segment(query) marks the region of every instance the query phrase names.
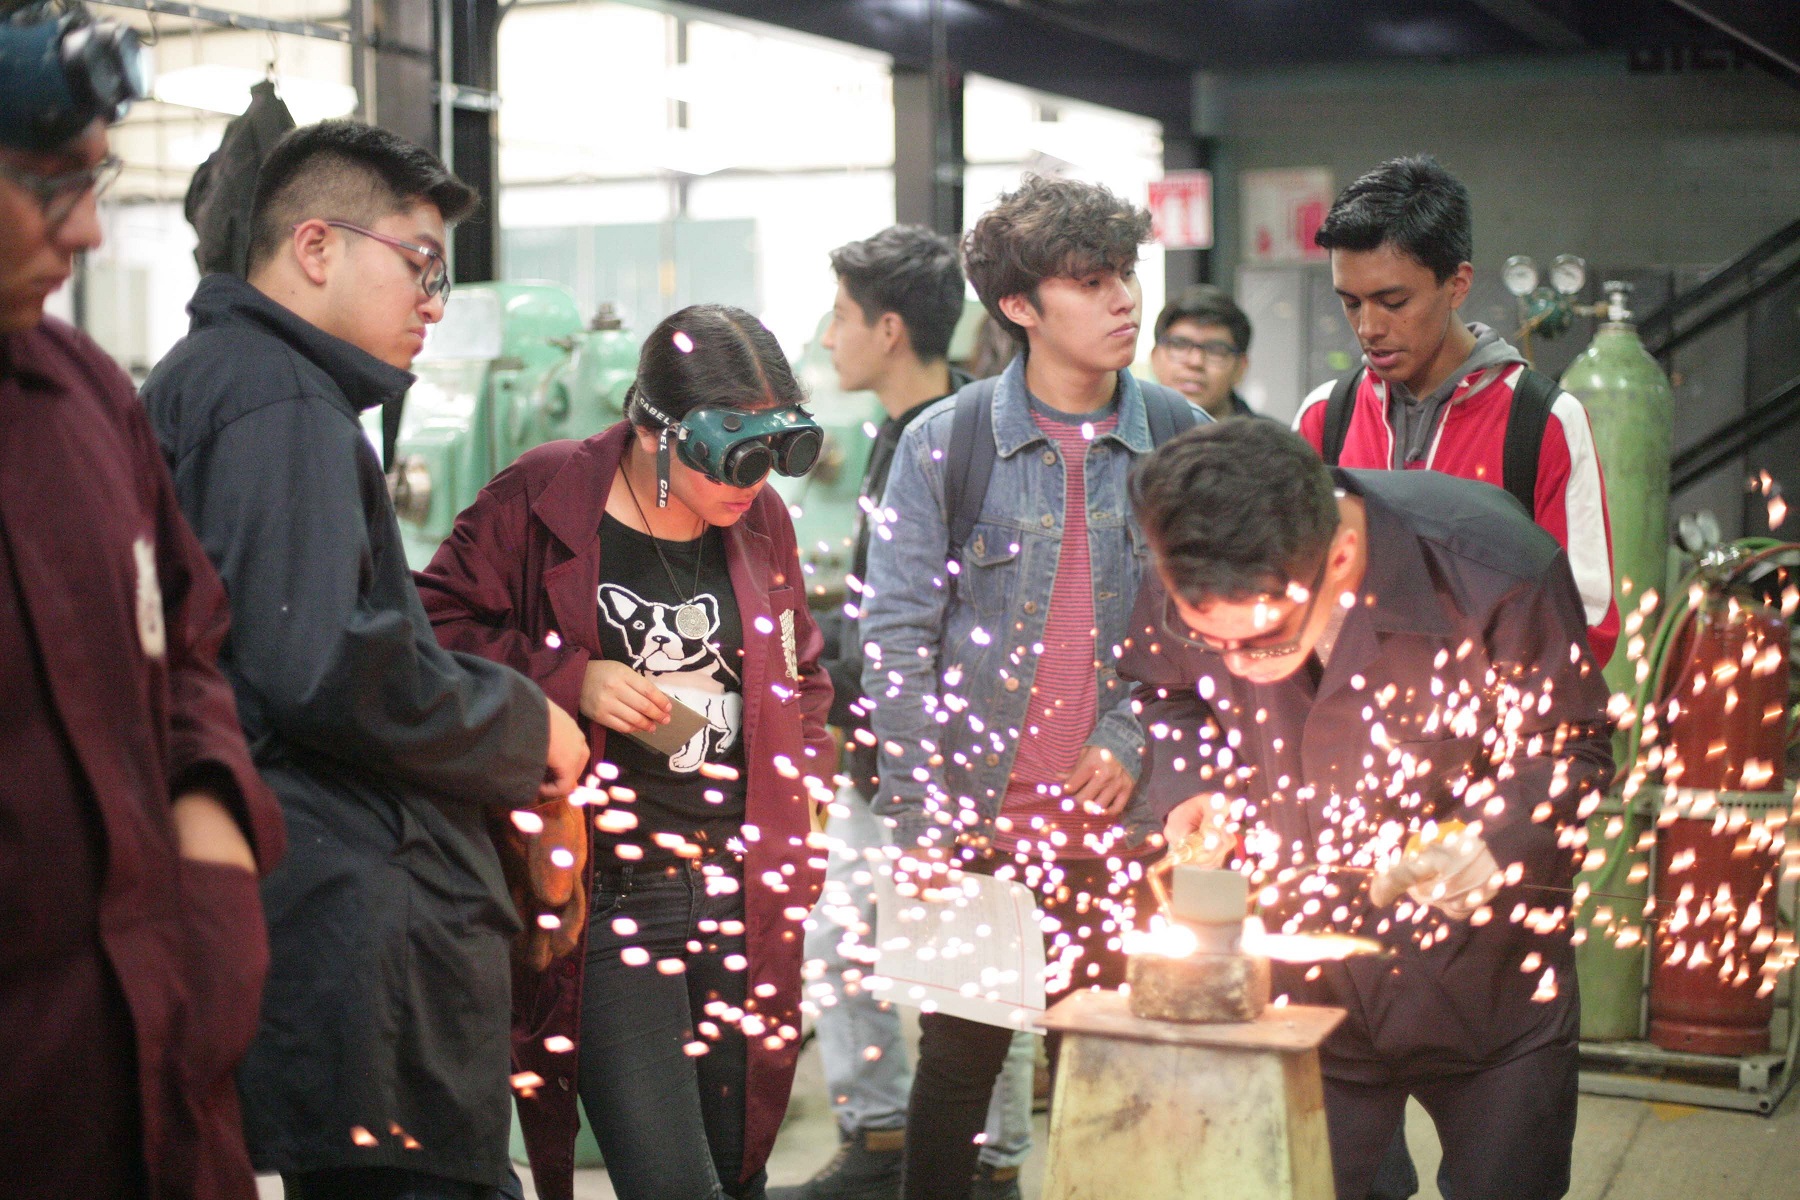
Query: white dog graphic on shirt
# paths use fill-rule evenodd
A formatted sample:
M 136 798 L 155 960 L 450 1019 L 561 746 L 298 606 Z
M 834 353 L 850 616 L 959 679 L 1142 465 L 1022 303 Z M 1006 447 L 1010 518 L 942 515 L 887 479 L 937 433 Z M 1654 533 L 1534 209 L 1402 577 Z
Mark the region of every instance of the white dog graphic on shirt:
M 623 587 L 610 583 L 599 586 L 599 607 L 607 622 L 622 633 L 631 657 L 630 665 L 670 696 L 705 716 L 708 723 L 668 760 L 671 773 L 695 773 L 703 763 L 734 746 L 741 732 L 743 704 L 741 694 L 726 689 L 740 680 L 711 642 L 720 627 L 719 602 L 711 593 L 702 593 L 689 603 L 699 606 L 708 618 L 706 632 L 698 639 L 684 638 L 677 629 L 675 617 L 680 606 L 645 600 Z

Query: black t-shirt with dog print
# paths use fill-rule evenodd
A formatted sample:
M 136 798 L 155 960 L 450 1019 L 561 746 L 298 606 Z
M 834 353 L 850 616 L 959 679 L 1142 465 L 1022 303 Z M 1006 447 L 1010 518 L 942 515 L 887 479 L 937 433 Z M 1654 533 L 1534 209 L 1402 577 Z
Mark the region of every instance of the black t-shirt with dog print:
M 703 715 L 708 723 L 673 755 L 654 750 L 616 731 L 607 736 L 605 759 L 619 770 L 610 786 L 636 794 L 628 800 L 615 791 L 610 807 L 635 814 L 638 823 L 632 830 L 597 834 L 602 850 L 612 842 L 636 843 L 660 858 L 671 848 L 655 843 L 654 834 L 673 834 L 700 845 L 710 856 L 740 834 L 745 797 L 742 681 L 743 629 L 730 578 L 722 530 L 710 526 L 700 538 L 687 542 L 657 541 L 605 514 L 601 528 L 602 577 L 598 590 L 600 644 L 606 659 L 628 664 L 674 699 Z

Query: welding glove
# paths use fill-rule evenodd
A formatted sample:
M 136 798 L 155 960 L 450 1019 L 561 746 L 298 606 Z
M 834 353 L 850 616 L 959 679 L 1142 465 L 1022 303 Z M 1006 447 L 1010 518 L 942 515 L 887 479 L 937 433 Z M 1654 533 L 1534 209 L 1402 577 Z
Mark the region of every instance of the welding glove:
M 1372 902 L 1384 908 L 1404 892 L 1418 904 L 1433 906 L 1451 920 L 1466 920 L 1492 897 L 1495 890 L 1494 882 L 1501 870 L 1480 834 L 1464 829 L 1459 822 L 1449 822 L 1430 837 L 1412 836 L 1404 853 L 1394 864 L 1376 873 L 1369 888 Z
M 1183 802 L 1168 814 L 1163 831 L 1170 859 L 1177 865 L 1193 864 L 1208 868 L 1225 867 L 1238 842 L 1229 825 L 1229 801 L 1221 793 L 1196 795 Z

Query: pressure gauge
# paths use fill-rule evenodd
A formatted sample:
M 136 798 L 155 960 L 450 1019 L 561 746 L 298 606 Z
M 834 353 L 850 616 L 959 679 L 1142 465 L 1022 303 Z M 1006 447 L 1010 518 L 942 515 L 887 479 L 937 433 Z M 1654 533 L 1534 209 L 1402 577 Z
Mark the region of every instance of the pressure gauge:
M 1565 296 L 1573 296 L 1579 293 L 1585 284 L 1587 265 L 1581 257 L 1570 254 L 1561 254 L 1554 259 L 1549 269 L 1549 280 L 1555 290 Z
M 1537 267 L 1532 259 L 1525 255 L 1516 255 L 1507 259 L 1502 269 L 1502 280 L 1507 290 L 1515 296 L 1522 298 L 1528 296 L 1537 286 L 1539 277 Z

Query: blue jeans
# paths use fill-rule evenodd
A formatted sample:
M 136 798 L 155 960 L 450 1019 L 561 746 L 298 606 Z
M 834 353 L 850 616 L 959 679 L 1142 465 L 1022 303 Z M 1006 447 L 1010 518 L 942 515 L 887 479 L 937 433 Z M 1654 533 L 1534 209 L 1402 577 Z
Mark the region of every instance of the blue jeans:
M 873 878 L 886 837 L 883 826 L 854 787 L 844 787 L 836 798 L 847 814 L 832 813 L 825 832 L 834 841 L 824 889 L 805 942 L 805 957 L 823 962 L 824 974 L 807 991 L 820 1008 L 816 1029 L 827 1090 L 841 1130 L 904 1128 L 912 1078 L 898 1010 L 858 986 L 846 986 L 844 971 L 868 972 L 872 958 L 876 912 Z M 1031 1034 L 1015 1034 L 1003 1069 L 990 1096 L 981 1161 L 997 1168 L 1022 1165 L 1031 1150 L 1032 1093 L 1037 1040 Z
M 581 1100 L 619 1200 L 762 1200 L 767 1175 L 761 1170 L 741 1185 L 747 1046 L 739 1027 L 704 1010 L 713 1001 L 741 1010 L 746 996 L 745 971 L 726 967 L 727 957 L 744 955 L 742 865 L 730 857 L 706 866 L 648 857 L 642 863 L 602 862 L 595 871 L 583 989 L 579 1075 Z M 709 895 L 708 878 L 721 874 L 737 879 L 739 888 Z M 630 966 L 620 955 L 629 947 L 648 951 L 649 962 Z M 672 959 L 684 965 L 678 973 L 664 973 L 657 965 Z M 705 1054 L 689 1055 L 690 1043 L 705 1046 Z

